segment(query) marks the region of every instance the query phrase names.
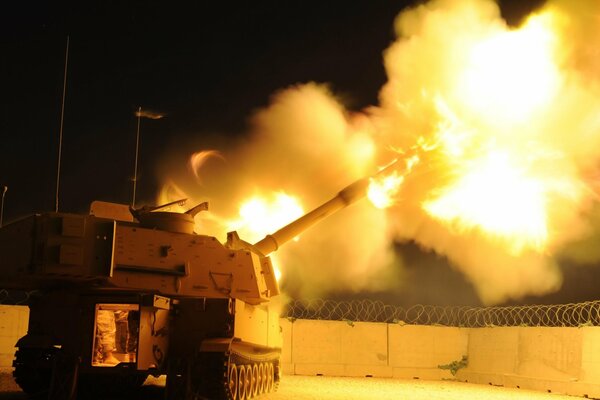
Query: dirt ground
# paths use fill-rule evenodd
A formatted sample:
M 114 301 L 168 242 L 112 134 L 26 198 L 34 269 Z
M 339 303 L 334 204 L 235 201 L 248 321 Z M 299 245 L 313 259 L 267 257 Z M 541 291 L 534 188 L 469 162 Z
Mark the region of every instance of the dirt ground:
M 410 400 L 528 400 L 573 400 L 578 398 L 564 395 L 498 387 L 470 384 L 451 381 L 432 381 L 367 378 L 355 378 L 308 376 L 283 376 L 278 392 L 258 397 L 263 400 L 344 400 L 352 399 L 363 400 L 397 399 Z M 9 370 L 0 371 L 0 400 L 25 400 L 26 396 L 20 391 L 12 379 Z M 148 379 L 135 399 L 156 400 L 162 399 L 165 381 L 162 377 Z
M 570 396 L 516 389 L 479 385 L 450 381 L 429 381 L 374 378 L 313 377 L 303 376 L 287 376 L 282 380 L 279 392 L 262 397 L 265 399 L 274 400 L 292 399 L 297 400 L 331 400 L 354 399 L 366 400 L 397 399 L 422 400 L 495 400 L 507 399 L 516 400 L 572 400 L 577 399 Z

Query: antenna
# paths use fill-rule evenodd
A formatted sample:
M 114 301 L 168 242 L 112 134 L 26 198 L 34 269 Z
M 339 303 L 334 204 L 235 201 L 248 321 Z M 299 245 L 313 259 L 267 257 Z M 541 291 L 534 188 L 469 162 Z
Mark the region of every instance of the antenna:
M 139 145 L 140 127 L 140 123 L 142 115 L 142 109 L 139 105 L 137 113 L 136 111 L 137 119 L 136 141 L 135 156 L 134 176 L 133 179 L 133 193 L 131 207 L 135 208 L 136 187 L 137 183 L 138 156 L 139 152 Z
M 2 189 L 2 195 L 0 209 L 0 227 L 2 227 L 3 216 L 4 202 L 5 195 L 8 189 L 8 186 L 3 186 Z
M 58 157 L 57 166 L 56 188 L 55 201 L 55 212 L 58 212 L 59 206 L 59 197 L 60 175 L 62 148 L 63 129 L 64 121 L 65 98 L 66 96 L 67 72 L 68 65 L 69 47 L 69 36 L 67 36 L 66 47 L 65 62 L 64 67 L 63 88 L 61 110 L 60 126 L 59 135 Z
M 135 155 L 135 161 L 133 183 L 133 193 L 132 197 L 131 208 L 135 208 L 136 196 L 137 178 L 138 164 L 139 152 L 140 130 L 141 117 L 152 119 L 155 120 L 163 118 L 166 114 L 158 112 L 145 109 L 146 110 L 142 111 L 142 107 L 138 105 L 138 108 L 135 114 L 137 117 L 136 142 Z

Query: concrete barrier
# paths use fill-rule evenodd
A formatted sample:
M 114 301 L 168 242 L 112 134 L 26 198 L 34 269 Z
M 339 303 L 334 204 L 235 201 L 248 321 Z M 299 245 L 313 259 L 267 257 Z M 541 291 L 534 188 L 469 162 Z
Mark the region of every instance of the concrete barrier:
M 567 381 L 579 380 L 581 373 L 582 351 L 582 330 L 577 328 L 541 327 L 533 327 L 527 329 L 519 328 L 519 339 L 518 362 L 516 374 L 520 376 L 541 378 L 550 380 Z
M 429 379 L 433 380 L 454 379 L 475 383 L 496 385 L 600 398 L 600 327 L 569 328 L 515 327 L 465 328 L 357 322 L 280 319 L 283 336 L 281 363 L 283 374 L 345 376 L 364 376 Z M 28 308 L 23 306 L 0 306 L 0 367 L 11 367 L 15 343 L 27 330 Z M 453 364 L 458 370 L 454 376 L 449 368 Z M 460 363 L 463 356 L 467 356 L 467 366 Z
M 27 333 L 28 320 L 29 316 L 29 309 L 25 306 L 16 306 L 0 305 L 0 367 L 11 367 L 15 351 L 15 345 L 19 338 L 23 336 Z
M 282 324 L 284 337 L 288 337 L 291 330 L 291 360 L 285 353 L 284 364 L 284 372 L 302 375 L 356 376 L 367 376 L 392 377 L 392 370 L 388 364 L 388 357 L 387 324 L 359 322 L 352 323 L 340 321 L 297 320 L 292 323 L 286 322 Z
M 439 365 L 447 365 L 453 362 L 461 360 L 463 356 L 467 356 L 468 342 L 468 329 L 451 327 L 426 326 L 418 325 L 405 325 L 389 324 L 388 329 L 389 339 L 389 364 L 393 369 L 393 376 L 400 378 L 413 378 L 435 380 L 453 377 L 448 369 L 440 369 Z
M 519 335 L 520 327 L 499 327 L 497 328 L 473 328 L 469 329 L 467 354 L 468 358 L 468 367 L 466 370 L 473 373 L 463 378 L 469 382 L 496 385 L 504 385 L 504 378 L 505 374 L 515 375 L 517 369 L 518 361 Z
M 589 383 L 600 383 L 600 327 L 584 327 L 580 329 L 581 331 L 581 361 L 580 380 Z
M 464 328 L 370 323 L 353 323 L 334 321 L 297 320 L 293 322 L 285 320 L 282 324 L 286 343 L 283 354 L 284 373 L 303 375 L 364 376 L 429 379 L 433 380 L 454 379 L 476 383 L 553 392 L 581 396 L 600 398 L 600 327 L 565 328 L 521 327 Z M 467 366 L 460 364 L 463 356 L 467 357 Z M 451 374 L 451 365 L 456 367 L 456 375 Z
M 457 379 L 473 383 L 488 384 L 581 396 L 600 398 L 600 327 L 491 327 L 469 329 L 468 366 L 457 373 Z

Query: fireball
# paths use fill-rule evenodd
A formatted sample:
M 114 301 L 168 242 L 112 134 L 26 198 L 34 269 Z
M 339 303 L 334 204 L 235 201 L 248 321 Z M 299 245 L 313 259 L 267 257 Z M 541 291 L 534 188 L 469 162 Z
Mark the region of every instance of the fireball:
M 426 214 L 443 224 L 455 235 L 476 231 L 503 245 L 511 254 L 518 255 L 529 250 L 544 254 L 553 238 L 553 205 L 561 202 L 561 196 L 577 203 L 583 195 L 584 185 L 573 171 L 546 167 L 555 160 L 568 160 L 570 156 L 541 131 L 536 130 L 552 110 L 563 81 L 557 58 L 559 41 L 555 31 L 558 16 L 550 10 L 530 17 L 520 29 L 495 28 L 464 41 L 468 45 L 462 56 L 462 68 L 453 67 L 458 72 L 448 91 L 440 91 L 430 98 L 438 120 L 428 140 L 425 136 L 419 137 L 415 146 L 421 153 L 427 152 L 429 161 L 435 159 L 435 163 L 428 166 L 443 178 L 431 184 L 421 200 L 421 207 Z M 400 174 L 397 170 L 373 182 L 369 190 L 369 198 L 378 207 L 389 207 L 402 192 L 401 187 L 413 168 L 407 168 Z
M 234 230 L 238 232 L 241 238 L 253 244 L 268 234 L 274 232 L 303 215 L 304 211 L 298 199 L 283 192 L 279 191 L 266 195 L 255 195 L 243 201 L 239 208 L 239 216 L 235 219 L 228 222 L 228 230 Z M 271 256 L 277 281 L 280 280 L 282 274 L 276 254 Z

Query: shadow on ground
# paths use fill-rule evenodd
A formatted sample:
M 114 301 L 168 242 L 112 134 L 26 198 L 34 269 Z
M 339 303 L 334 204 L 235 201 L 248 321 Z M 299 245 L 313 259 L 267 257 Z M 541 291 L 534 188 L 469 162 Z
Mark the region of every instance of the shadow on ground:
M 112 397 L 112 399 L 117 400 L 159 400 L 164 399 L 164 386 L 150 385 L 143 385 L 134 395 L 130 394 L 126 396 L 120 397 Z M 16 390 L 6 391 L 0 392 L 0 400 L 27 400 L 28 396 L 24 393 L 20 391 Z

